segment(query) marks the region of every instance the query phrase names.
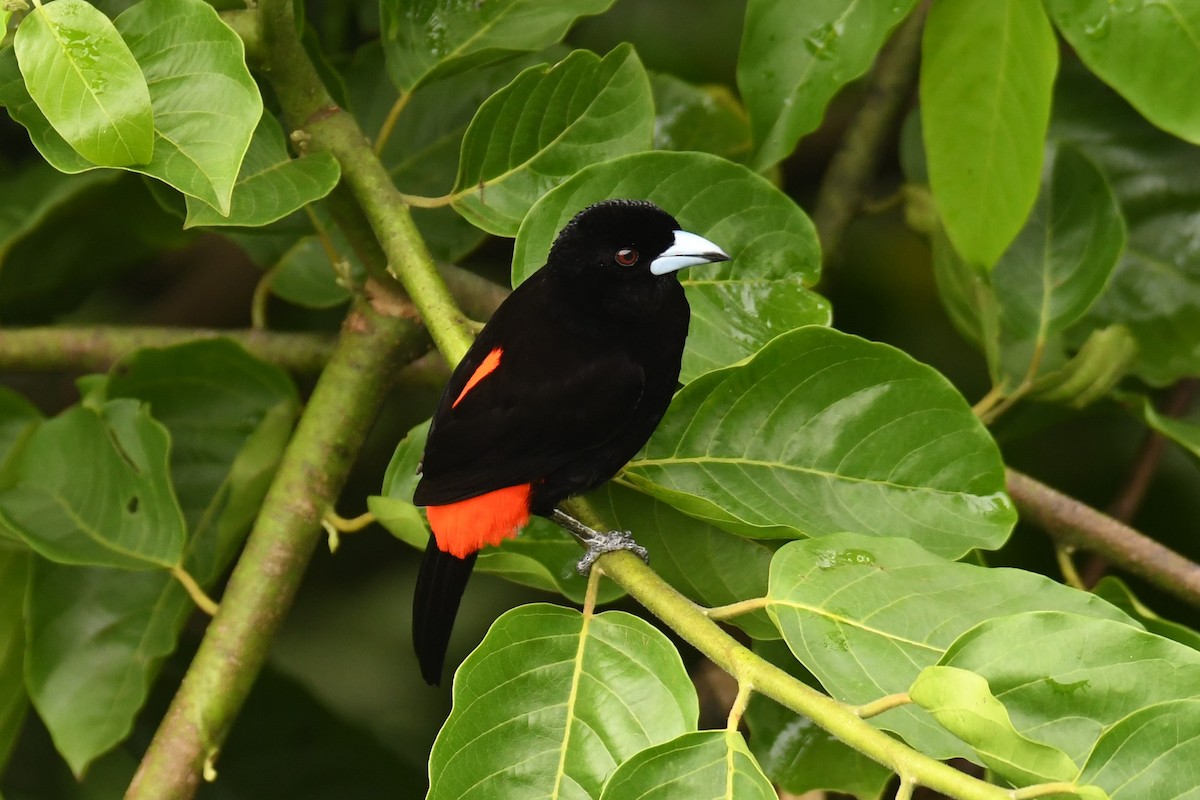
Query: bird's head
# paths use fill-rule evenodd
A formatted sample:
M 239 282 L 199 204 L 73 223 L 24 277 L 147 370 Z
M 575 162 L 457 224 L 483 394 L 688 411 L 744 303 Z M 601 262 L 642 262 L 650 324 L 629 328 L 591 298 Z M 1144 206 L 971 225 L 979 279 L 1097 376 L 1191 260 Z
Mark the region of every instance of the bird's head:
M 548 266 L 561 272 L 572 274 L 587 284 L 631 285 L 677 281 L 675 272 L 686 267 L 729 260 L 729 256 L 717 245 L 696 234 L 684 231 L 672 216 L 651 202 L 638 200 L 609 200 L 589 206 L 575 216 L 558 235 L 548 256 Z

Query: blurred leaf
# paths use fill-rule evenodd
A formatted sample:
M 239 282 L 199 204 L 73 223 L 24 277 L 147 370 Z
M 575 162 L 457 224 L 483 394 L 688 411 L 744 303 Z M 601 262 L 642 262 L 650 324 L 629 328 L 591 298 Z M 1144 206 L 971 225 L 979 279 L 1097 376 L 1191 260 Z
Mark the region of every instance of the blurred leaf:
M 330 256 L 318 235 L 310 235 L 297 240 L 283 255 L 272 270 L 270 281 L 271 292 L 284 300 L 306 308 L 331 308 L 349 301 L 351 297 L 350 290 L 339 281 L 339 277 L 330 261 Z M 343 238 L 337 235 L 338 242 L 346 246 L 338 249 L 338 255 L 352 260 L 353 266 L 357 266 L 360 272 L 364 270 Z
M 11 248 L 21 239 L 44 224 L 53 211 L 60 208 L 90 188 L 114 180 L 115 174 L 99 172 L 76 176 L 63 174 L 43 161 L 32 161 L 15 175 L 0 180 L 0 266 Z
M 1080 781 L 1097 785 L 1109 790 L 1112 800 L 1170 800 L 1196 797 L 1200 789 L 1200 772 L 1195 768 L 1200 761 L 1200 700 L 1191 699 L 1168 702 L 1142 709 L 1119 721 L 1106 731 L 1097 743 L 1081 773 Z
M 193 197 L 187 197 L 187 218 L 183 227 L 210 226 L 262 226 L 278 220 L 327 195 L 336 185 L 340 176 L 340 165 L 330 152 L 319 152 L 292 159 L 288 153 L 282 128 L 273 115 L 268 113 L 262 115 L 247 150 L 234 187 L 228 215 L 223 215 L 211 206 Z
M 681 513 L 665 503 L 611 481 L 588 496 L 589 502 L 607 523 L 617 529 L 631 531 L 637 541 L 649 551 L 650 562 L 654 570 L 675 589 L 694 601 L 709 607 L 723 605 L 767 595 L 767 573 L 773 551 L 763 543 L 743 538 Z M 740 616 L 730 621 L 755 638 L 778 638 L 779 634 L 764 611 Z
M 517 537 L 481 550 L 474 569 L 498 575 L 514 582 L 546 591 L 559 593 L 576 603 L 582 603 L 586 590 L 586 579 L 577 572 L 576 565 L 583 554 L 581 547 L 571 535 L 552 522 L 534 516 Z M 416 427 L 398 444 L 384 476 L 382 496 L 368 497 L 368 508 L 382 525 L 398 538 L 419 550 L 426 548 L 430 533 L 424 514 L 411 501 L 419 477 L 417 470 L 426 442 L 428 421 Z M 623 591 L 610 581 L 603 581 L 598 594 L 598 602 L 609 602 L 623 595 Z
M 751 146 L 749 120 L 746 110 L 736 96 L 727 87 L 719 85 L 697 86 L 667 73 L 651 72 L 650 78 L 656 113 L 653 147 L 662 150 L 707 152 L 740 163 L 749 158 Z
M 25 716 L 28 700 L 23 674 L 24 644 L 24 603 L 32 556 L 27 550 L 12 548 L 0 544 L 0 775 L 3 771 L 18 736 Z
M 711 239 L 733 257 L 733 261 L 689 269 L 680 277 L 693 311 L 681 376 L 685 383 L 712 369 L 723 367 L 752 355 L 775 336 L 805 324 L 829 324 L 830 308 L 826 300 L 804 288 L 816 282 L 820 268 L 819 248 L 812 223 L 796 204 L 769 182 L 745 168 L 708 154 L 659 151 L 628 156 L 589 166 L 543 197 L 529 214 L 518 233 L 513 260 L 513 285 L 519 284 L 544 263 L 555 236 L 576 213 L 589 204 L 610 198 L 645 198 L 673 214 L 685 229 Z
M 39 424 L 43 419 L 40 411 L 21 395 L 6 387 L 0 387 L 0 485 L 6 485 L 13 479 L 11 471 L 17 456 Z
M 524 51 L 538 51 L 559 40 L 579 17 L 601 13 L 609 8 L 615 0 L 560 0 L 552 4 L 537 0 L 499 0 L 483 3 L 472 0 L 385 0 L 380 7 L 382 31 L 389 75 L 400 91 L 411 91 L 434 77 L 461 71 L 507 58 Z
M 1157 126 L 1184 139 L 1200 144 L 1200 109 L 1195 104 L 1178 102 L 1180 97 L 1187 96 L 1200 81 L 1200 8 L 1192 3 L 1175 0 L 1141 3 L 1115 3 L 1108 0 L 1046 0 L 1046 10 L 1086 67 L 1119 92 L 1143 115 Z
M 737 84 L 749 110 L 756 151 L 749 165 L 759 172 L 788 156 L 804 134 L 818 128 L 828 103 L 842 86 L 867 72 L 891 30 L 911 12 L 916 0 L 899 0 L 888 4 L 862 3 L 857 0 L 829 0 L 800 4 L 787 0 L 749 0 L 738 62 Z
M 742 735 L 736 731 L 696 731 L 683 734 L 670 741 L 647 748 L 620 764 L 604 784 L 601 800 L 667 800 L 686 796 L 690 800 L 726 800 L 731 797 L 740 800 L 776 800 L 777 795 L 747 747 Z
M 1004 489 L 1003 465 L 993 441 L 961 397 L 940 374 L 893 348 L 811 325 L 776 338 L 746 363 L 704 375 L 681 390 L 644 450 L 629 463 L 621 479 L 687 513 L 743 535 L 762 538 L 818 537 L 848 529 L 883 537 L 905 535 L 943 556 L 958 557 L 975 548 L 995 548 L 1004 542 L 1016 518 Z
M 155 134 L 153 158 L 143 165 L 124 168 L 162 180 L 186 195 L 197 198 L 227 215 L 230 210 L 231 194 L 254 129 L 262 113 L 262 98 L 246 67 L 241 39 L 219 18 L 212 6 L 200 0 L 141 0 L 113 21 L 138 62 L 150 88 L 150 99 L 155 108 Z M 35 146 L 53 166 L 71 174 L 96 167 L 78 155 L 51 126 L 30 99 L 22 83 L 0 47 L 0 99 L 14 119 L 26 127 Z
M 990 619 L 1045 608 L 1061 609 L 1125 624 L 1133 623 L 1122 612 L 1092 595 L 1065 587 L 1043 576 L 1013 569 L 987 568 L 944 560 L 905 539 L 880 539 L 847 533 L 784 545 L 772 561 L 769 610 L 794 654 L 836 699 L 857 705 L 907 690 L 922 668 L 942 662 L 984 674 L 1011 714 L 1018 730 L 1060 747 L 1060 743 L 1024 725 L 1001 684 L 987 670 L 942 657 L 963 633 Z M 934 758 L 973 755 L 931 719 L 925 712 L 906 705 L 880 715 L 872 720 Z M 1034 661 L 1027 637 L 1019 633 L 1006 641 L 1009 651 L 1027 664 Z M 1051 646 L 1063 659 L 1078 657 L 1079 650 L 1057 643 Z
M 105 388 L 110 397 L 135 398 L 150 405 L 172 436 L 170 475 L 190 530 L 183 566 L 202 584 L 211 585 L 232 559 L 259 507 L 299 409 L 295 390 L 282 370 L 253 358 L 232 341 L 213 340 L 136 353 L 118 365 Z M 42 562 L 36 567 L 29 597 L 29 651 L 25 674 L 35 706 L 76 774 L 127 735 L 164 657 L 174 650 L 181 627 L 194 606 L 182 588 L 165 572 L 136 573 L 104 568 L 70 568 Z
M 1036 199 L 1058 53 L 1053 31 L 1038 0 L 1013 0 L 981 4 L 965 0 L 945 0 L 932 5 L 924 31 L 920 88 L 924 139 L 931 187 L 940 216 L 956 250 L 972 265 L 991 269 L 1019 231 Z
M 995 696 L 1004 703 L 1017 730 L 1060 749 L 1080 764 L 1107 729 L 1141 709 L 1179 698 L 1200 698 L 1200 652 L 1112 618 L 1083 617 L 1061 604 L 1045 603 L 1042 609 L 986 621 L 963 635 L 947 649 L 940 663 L 976 672 L 986 678 Z M 1117 786 L 1085 775 L 1083 779 L 1113 792 Z M 1119 762 L 1142 769 L 1153 759 L 1128 762 L 1123 755 Z M 1139 797 L 1161 797 L 1153 792 Z
M 1200 409 L 1193 403 L 1184 417 L 1176 418 L 1160 413 L 1148 396 L 1131 394 L 1125 397 L 1127 405 L 1151 428 L 1174 442 L 1195 457 L 1200 459 Z
M 1092 330 L 1118 323 L 1127 326 L 1139 343 L 1136 374 L 1154 386 L 1168 385 L 1181 377 L 1200 374 L 1200 337 L 1180 333 L 1200 330 L 1200 150 L 1151 127 L 1121 99 L 1080 70 L 1065 70 L 1059 81 L 1055 97 L 1055 117 L 1052 137 L 1075 144 L 1098 166 L 1114 190 L 1127 225 L 1128 243 L 1107 288 L 1082 322 L 1068 333 L 1076 341 L 1083 342 Z
M 502 236 L 514 237 L 528 211 L 542 195 L 592 162 L 649 149 L 653 143 L 654 109 L 648 77 L 631 45 L 620 45 L 602 59 L 589 51 L 576 50 L 555 66 L 531 66 L 482 104 L 466 131 L 452 200 L 455 210 L 481 229 Z
M 561 792 L 596 797 L 612 769 L 645 748 L 696 729 L 698 710 L 696 695 L 677 652 L 664 635 L 641 619 L 613 610 L 586 619 L 577 611 L 538 603 L 510 610 L 498 618 L 481 644 L 460 667 L 454 679 L 454 706 L 435 743 L 430 759 L 430 800 L 480 797 L 533 798 Z
M 1188 627 L 1162 617 L 1157 614 L 1138 599 L 1123 581 L 1113 576 L 1105 576 L 1092 588 L 1093 593 L 1126 612 L 1130 616 L 1145 626 L 1147 630 L 1158 635 L 1179 642 L 1200 652 L 1200 633 Z
M 133 569 L 168 568 L 180 562 L 186 535 L 184 523 L 166 468 L 170 437 L 165 428 L 150 416 L 147 408 L 132 400 L 113 400 L 98 408 L 86 405 L 76 406 L 37 427 L 19 454 L 12 468 L 12 483 L 0 491 L 0 516 L 27 544 L 46 557 L 66 564 L 89 564 Z
M 751 748 L 769 779 L 788 792 L 797 796 L 817 789 L 852 795 L 860 800 L 879 800 L 892 777 L 891 771 L 851 747 L 816 725 L 809 717 L 796 713 L 764 695 L 756 693 L 751 699 L 745 717 L 750 733 Z M 816 688 L 817 681 L 800 666 L 782 641 L 754 641 L 753 652 Z
M 1115 324 L 1105 328 L 1092 331 L 1077 353 L 1059 367 L 1045 372 L 1034 384 L 1029 396 L 1042 401 L 1063 403 L 1075 408 L 1081 408 L 1104 397 L 1124 378 L 1135 364 L 1138 352 L 1137 342 L 1124 325 Z
M 83 0 L 60 0 L 33 8 L 22 21 L 12 44 L 29 93 L 54 129 L 83 157 L 100 166 L 117 167 L 150 162 L 154 147 L 154 118 L 148 86 L 139 65 L 111 21 L 102 12 Z
M 1004 706 L 990 691 L 987 680 L 976 674 L 956 667 L 932 666 L 922 670 L 908 691 L 912 701 L 932 714 L 941 725 L 971 746 L 985 766 L 1018 787 L 1047 782 L 1070 782 L 1079 770 L 1072 760 L 1060 750 L 1025 737 L 1015 730 Z

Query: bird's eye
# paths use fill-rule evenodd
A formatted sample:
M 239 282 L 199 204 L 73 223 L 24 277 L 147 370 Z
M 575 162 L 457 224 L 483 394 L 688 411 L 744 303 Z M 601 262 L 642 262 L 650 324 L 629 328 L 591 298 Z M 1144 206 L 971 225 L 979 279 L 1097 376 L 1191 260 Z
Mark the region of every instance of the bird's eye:
M 635 249 L 625 248 L 618 251 L 615 255 L 615 259 L 618 264 L 622 266 L 631 266 L 637 262 L 639 257 L 638 253 Z

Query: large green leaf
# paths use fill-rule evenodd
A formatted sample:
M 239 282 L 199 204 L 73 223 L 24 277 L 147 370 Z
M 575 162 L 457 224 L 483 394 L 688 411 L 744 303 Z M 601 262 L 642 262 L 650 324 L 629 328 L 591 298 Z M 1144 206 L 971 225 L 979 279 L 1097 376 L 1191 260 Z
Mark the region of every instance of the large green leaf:
M 1031 609 L 1026 613 L 989 620 L 963 635 L 947 649 L 940 663 L 972 671 L 986 678 L 996 698 L 1005 704 L 1016 728 L 1026 735 L 1059 748 L 1077 763 L 1082 763 L 1105 730 L 1139 710 L 1155 704 L 1185 698 L 1200 698 L 1200 651 L 1110 618 L 1080 616 L 1061 604 L 1045 604 L 1046 611 Z M 1112 792 L 1112 785 L 1092 780 Z
M 575 568 L 583 552 L 577 541 L 562 528 L 540 517 L 534 517 L 515 539 L 509 539 L 494 547 L 486 547 L 480 553 L 475 567 L 478 571 L 493 573 L 512 581 L 547 591 L 560 593 L 574 602 L 582 602 L 586 591 L 586 581 Z M 417 467 L 424 449 L 428 430 L 427 422 L 416 426 L 398 445 L 385 473 L 381 496 L 368 497 L 368 507 L 380 523 L 398 538 L 417 549 L 425 548 L 431 534 L 424 515 L 411 501 L 419 478 Z M 609 580 L 601 584 L 598 597 L 602 603 L 621 597 L 622 590 Z
M 12 467 L 11 483 L 0 494 L 0 518 L 38 553 L 61 563 L 104 565 L 137 570 L 178 565 L 186 537 L 185 525 L 166 469 L 170 437 L 164 427 L 149 416 L 148 409 L 133 400 L 113 400 L 98 407 L 79 405 L 44 423 L 32 434 Z
M 475 225 L 496 235 L 514 236 L 531 206 L 546 192 L 586 166 L 605 159 L 650 149 L 654 127 L 654 109 L 648 77 L 631 45 L 621 45 L 602 59 L 589 51 L 576 50 L 557 65 L 530 67 L 481 105 L 464 136 L 452 206 Z
M 6 387 L 0 387 L 0 485 L 7 485 L 12 479 L 12 470 L 15 464 L 15 459 L 41 421 L 42 416 L 38 409 L 21 395 Z
M 187 215 L 184 227 L 207 226 L 263 226 L 280 219 L 327 195 L 336 185 L 340 176 L 340 167 L 333 155 L 327 152 L 313 153 L 294 159 L 289 156 L 282 128 L 272 114 L 262 114 L 234 186 L 228 215 L 223 215 L 211 206 L 193 197 L 186 197 Z
M 1004 490 L 1004 469 L 994 442 L 954 388 L 938 373 L 895 349 L 814 325 L 778 337 L 745 363 L 707 374 L 689 384 L 677 396 L 645 449 L 628 464 L 622 479 L 692 515 L 744 535 L 765 538 L 817 537 L 849 529 L 878 536 L 906 535 L 938 554 L 956 558 L 974 548 L 996 548 L 1005 541 L 1016 517 Z
M 1151 632 L 1184 644 L 1200 652 L 1200 633 L 1186 626 L 1160 616 L 1144 604 L 1120 578 L 1109 575 L 1101 579 L 1092 589 L 1093 593 L 1121 609 Z
M 987 620 L 1026 611 L 1054 608 L 1130 625 L 1134 624 L 1122 612 L 1092 595 L 1068 588 L 1040 575 L 1012 569 L 987 568 L 945 560 L 904 539 L 881 539 L 846 533 L 788 544 L 776 554 L 771 567 L 770 610 L 793 653 L 835 698 L 855 705 L 907 690 L 923 668 L 937 664 L 962 633 Z M 974 755 L 921 711 L 906 705 L 875 717 L 881 727 L 898 732 L 912 745 L 937 758 Z M 1060 747 L 1060 743 L 1026 728 L 991 673 L 947 659 L 945 663 L 985 674 L 1023 733 Z M 1026 638 L 1019 636 L 1007 642 L 1014 656 L 1029 657 Z M 1078 651 L 1056 644 L 1052 648 L 1065 658 L 1077 656 Z
M 13 45 L 29 93 L 51 125 L 76 152 L 98 166 L 117 167 L 150 162 L 154 147 L 154 118 L 147 81 L 133 55 L 108 17 L 84 0 L 59 0 L 34 8 L 20 24 Z
M 1045 0 L 1046 8 L 1059 30 L 1088 68 L 1123 95 L 1142 115 L 1161 128 L 1194 143 L 1200 143 L 1200 107 L 1193 103 L 1179 102 L 1180 98 L 1188 96 L 1200 81 L 1200 6 L 1186 0 L 1158 0 L 1144 3 L 1114 2 L 1110 0 Z
M 23 238 L 43 224 L 50 215 L 90 188 L 110 181 L 116 176 L 112 173 L 96 172 L 84 175 L 67 175 L 56 170 L 44 161 L 33 160 L 23 169 L 0 181 L 0 266 L 12 247 Z
M 706 152 L 740 163 L 745 162 L 750 155 L 751 144 L 749 120 L 746 110 L 738 99 L 727 87 L 720 85 L 697 86 L 667 73 L 653 72 L 650 76 L 656 114 L 654 130 L 654 149 L 665 150 Z
M 1039 0 L 1005 0 L 981 3 L 964 0 L 942 0 L 931 7 L 924 34 L 920 87 L 923 129 L 930 182 L 938 211 L 955 249 L 972 265 L 991 268 L 1018 233 L 1036 199 L 1058 53 L 1053 31 Z
M 988 276 L 982 275 L 962 259 L 940 236 L 935 236 L 933 249 L 939 289 L 958 324 L 975 340 L 981 342 L 996 382 L 1007 382 L 1009 389 L 1063 364 L 1066 356 L 1059 334 L 1085 314 L 1103 291 L 1123 249 L 1125 236 L 1123 219 L 1109 185 L 1091 161 L 1073 146 L 1061 146 L 1053 153 L 1038 199 L 1028 221 Z
M 295 390 L 282 370 L 253 358 L 233 342 L 217 340 L 139 352 L 123 362 L 109 379 L 106 391 L 112 397 L 132 397 L 148 404 L 172 436 L 170 472 L 190 532 L 183 566 L 204 585 L 211 585 L 232 559 L 260 505 L 299 408 Z M 76 774 L 127 735 L 164 657 L 174 650 L 180 629 L 194 605 L 176 581 L 163 571 L 134 573 L 123 570 L 69 567 L 40 562 L 29 594 L 30 640 L 26 674 L 33 701 L 64 756 Z
M 435 743 L 430 758 L 430 800 L 480 798 L 598 797 L 604 780 L 615 767 L 642 750 L 696 729 L 698 708 L 695 692 L 677 652 L 664 635 L 641 619 L 614 610 L 586 618 L 577 611 L 541 604 L 518 607 L 498 618 L 479 647 L 463 662 L 454 679 L 454 706 Z
M 386 0 L 380 6 L 383 39 L 389 75 L 400 90 L 409 92 L 432 78 L 510 57 L 520 52 L 540 50 L 559 40 L 578 17 L 604 12 L 615 0 L 559 0 L 551 4 L 538 0 L 495 0 L 486 3 L 469 0 Z
M 1096 744 L 1080 776 L 1080 781 L 1097 785 L 1109 790 L 1112 800 L 1192 800 L 1200 795 L 1200 772 L 1196 769 L 1200 760 L 1200 700 L 1191 699 L 1168 702 L 1138 711 L 1109 728 Z
M 790 0 L 749 0 L 738 61 L 737 82 L 749 111 L 756 148 L 749 165 L 760 172 L 790 154 L 802 136 L 818 127 L 828 103 L 842 86 L 866 73 L 891 30 L 913 9 L 915 0 L 881 3 L 864 2 L 860 0 L 822 0 L 800 4 Z
M 1057 87 L 1052 137 L 1076 144 L 1100 169 L 1114 189 L 1128 228 L 1128 243 L 1107 288 L 1081 323 L 1067 333 L 1080 342 L 1093 330 L 1119 323 L 1129 328 L 1139 344 L 1136 374 L 1153 385 L 1167 385 L 1182 377 L 1200 374 L 1200 338 L 1192 333 L 1200 328 L 1200 150 L 1152 127 L 1114 93 L 1080 70 L 1064 70 Z
M 684 228 L 714 241 L 733 257 L 733 261 L 690 269 L 680 275 L 693 313 L 681 378 L 685 383 L 707 371 L 734 363 L 752 354 L 777 335 L 806 324 L 829 324 L 829 303 L 804 288 L 816 282 L 820 267 L 819 249 L 813 225 L 795 203 L 766 180 L 745 168 L 709 154 L 658 152 L 631 155 L 587 167 L 542 198 L 527 217 L 518 234 L 513 260 L 513 282 L 516 286 L 544 263 L 556 234 L 578 211 L 590 204 L 609 198 L 639 198 L 653 201 L 673 215 Z
M 1061 750 L 1025 737 L 1014 728 L 1003 704 L 992 695 L 987 680 L 967 670 L 945 666 L 931 666 L 921 671 L 908 691 L 913 702 L 931 713 L 940 724 L 972 747 L 979 758 L 989 769 L 1018 786 L 1050 782 L 1070 782 L 1079 770 L 1073 761 Z
M 601 800 L 670 800 L 683 797 L 693 800 L 776 800 L 777 794 L 750 752 L 741 734 L 736 731 L 697 731 L 684 734 L 670 741 L 646 748 L 618 766 L 605 783 Z
M 0 773 L 2 773 L 20 731 L 27 707 L 28 697 L 23 676 L 24 642 L 24 601 L 32 557 L 28 551 L 9 547 L 0 542 Z
M 154 112 L 154 151 L 150 162 L 126 168 L 166 182 L 184 194 L 198 199 L 228 215 L 233 188 L 254 130 L 262 113 L 262 99 L 246 66 L 242 41 L 219 17 L 212 6 L 200 0 L 142 0 L 115 19 L 113 23 L 135 56 L 150 88 L 150 97 Z M 7 106 L 11 116 L 27 128 L 35 147 L 60 171 L 75 173 L 96 167 L 78 155 L 49 124 L 12 71 L 16 63 L 6 64 L 5 49 L 0 49 L 0 102 Z

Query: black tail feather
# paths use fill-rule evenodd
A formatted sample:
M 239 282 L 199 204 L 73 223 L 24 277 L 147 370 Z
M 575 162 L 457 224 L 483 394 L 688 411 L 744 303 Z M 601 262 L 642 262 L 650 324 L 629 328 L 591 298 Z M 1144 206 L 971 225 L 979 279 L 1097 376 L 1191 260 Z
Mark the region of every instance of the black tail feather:
M 463 560 L 438 548 L 435 538 L 431 536 L 425 551 L 417 581 L 413 607 L 413 639 L 423 678 L 430 685 L 439 685 L 448 643 L 461 600 L 476 559 L 475 552 Z

